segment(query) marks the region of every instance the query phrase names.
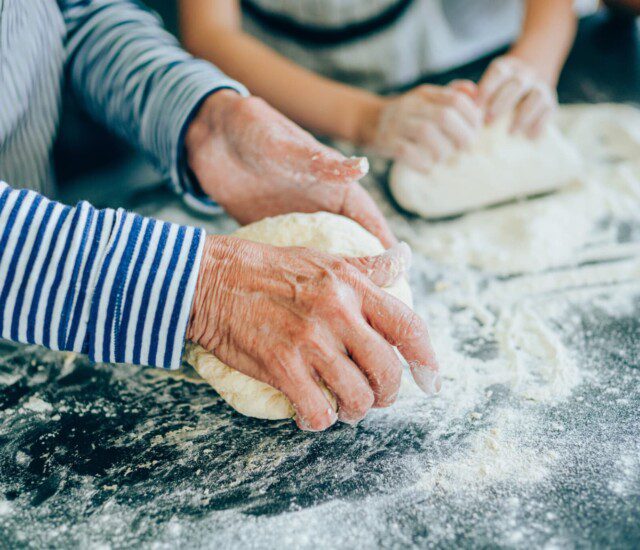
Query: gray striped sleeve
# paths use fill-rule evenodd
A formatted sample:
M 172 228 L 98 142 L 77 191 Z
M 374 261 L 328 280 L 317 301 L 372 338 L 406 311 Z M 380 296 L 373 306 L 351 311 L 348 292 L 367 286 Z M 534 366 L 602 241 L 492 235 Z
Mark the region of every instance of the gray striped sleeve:
M 204 98 L 214 91 L 223 88 L 233 89 L 244 95 L 249 94 L 242 85 L 228 78 L 219 70 L 207 62 L 193 58 L 181 49 L 174 38 L 162 28 L 157 17 L 131 0 L 58 0 L 66 23 L 67 71 L 74 91 L 93 115 L 125 138 L 151 155 L 159 169 L 167 176 L 178 193 L 191 195 L 189 202 L 199 201 L 204 208 L 215 205 L 200 193 L 186 175 L 183 157 L 183 143 L 184 133 L 191 118 Z

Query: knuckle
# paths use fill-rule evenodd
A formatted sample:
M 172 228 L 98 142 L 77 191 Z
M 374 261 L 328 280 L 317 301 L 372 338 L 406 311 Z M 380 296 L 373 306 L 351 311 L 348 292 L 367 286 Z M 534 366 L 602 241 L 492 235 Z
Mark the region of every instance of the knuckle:
M 370 389 L 359 393 L 356 398 L 353 404 L 354 408 L 357 412 L 363 416 L 370 410 L 374 403 L 375 398 L 373 393 Z
M 345 286 L 342 278 L 338 278 L 337 276 L 326 277 L 322 287 L 319 298 L 322 303 L 333 305 L 340 302 L 345 290 Z
M 399 322 L 400 334 L 404 339 L 414 340 L 422 338 L 426 335 L 426 330 L 423 321 L 416 313 L 409 311 L 403 315 Z
M 455 110 L 450 107 L 445 107 L 440 110 L 438 121 L 442 126 L 450 125 L 455 117 Z
M 347 405 L 349 410 L 349 417 L 355 417 L 358 419 L 363 418 L 372 407 L 376 398 L 370 389 L 366 389 L 353 395 L 350 399 Z
M 405 142 L 401 142 L 396 144 L 395 151 L 397 156 L 401 158 L 405 158 L 409 156 L 410 156 L 410 149 L 409 145 Z
M 268 365 L 270 373 L 278 380 L 282 380 L 291 379 L 296 377 L 296 372 L 291 366 L 295 359 L 294 353 L 288 344 L 280 343 L 273 343 L 266 351 L 265 363 Z
M 378 381 L 380 388 L 380 390 L 384 397 L 395 395 L 400 384 L 402 373 L 402 368 L 398 360 L 395 360 L 388 362 L 378 377 Z
M 243 98 L 238 103 L 238 108 L 244 110 L 248 112 L 255 112 L 263 109 L 266 103 L 262 98 L 255 96 L 251 96 Z
M 348 278 L 353 274 L 354 266 L 342 258 L 331 258 L 329 265 L 329 272 L 333 275 L 328 278 L 331 285 L 340 286 L 343 279 Z
M 321 331 L 317 324 L 308 320 L 304 320 L 299 323 L 296 336 L 297 345 L 307 348 L 315 352 L 319 351 L 322 345 Z
M 519 89 L 527 88 L 531 88 L 531 81 L 528 74 L 522 72 L 519 72 L 513 76 L 513 81 Z
M 442 98 L 446 104 L 450 105 L 454 104 L 458 95 L 458 93 L 456 90 L 449 88 L 442 90 Z
M 466 105 L 466 97 L 460 92 L 455 92 L 455 94 L 451 102 L 452 107 L 458 111 L 462 111 L 465 109 Z

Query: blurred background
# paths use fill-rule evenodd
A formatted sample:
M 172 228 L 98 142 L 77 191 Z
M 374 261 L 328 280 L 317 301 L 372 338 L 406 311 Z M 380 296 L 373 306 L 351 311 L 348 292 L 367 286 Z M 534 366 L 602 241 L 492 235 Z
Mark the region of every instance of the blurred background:
M 83 198 L 100 207 L 108 205 L 113 207 L 136 204 L 135 194 L 143 192 L 147 201 L 151 190 L 160 199 L 170 195 L 160 175 L 143 157 L 121 140 L 96 123 L 78 106 L 69 93 L 65 91 L 63 117 L 54 155 L 61 201 L 74 202 Z M 560 103 L 615 101 L 620 102 L 638 102 L 640 95 L 640 26 L 638 20 L 627 15 L 624 10 L 602 7 L 592 0 L 580 0 L 576 3 L 582 16 L 576 40 L 559 82 L 558 91 Z M 444 84 L 455 78 L 469 78 L 476 81 L 494 56 L 503 52 L 504 48 L 474 62 L 444 73 L 426 76 L 420 81 Z M 146 0 L 145 4 L 159 14 L 169 31 L 178 35 L 176 0 Z

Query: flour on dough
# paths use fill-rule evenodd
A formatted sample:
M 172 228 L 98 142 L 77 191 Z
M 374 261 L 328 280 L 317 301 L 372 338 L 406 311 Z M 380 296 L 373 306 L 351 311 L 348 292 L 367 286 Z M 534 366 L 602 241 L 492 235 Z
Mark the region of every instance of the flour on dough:
M 278 246 L 300 246 L 319 250 L 344 257 L 377 255 L 383 252 L 384 248 L 379 240 L 355 222 L 345 217 L 322 212 L 311 214 L 296 213 L 265 219 L 237 230 L 233 235 L 251 241 Z M 201 347 L 190 343 L 187 347 L 186 359 L 196 370 L 218 393 L 226 402 L 239 412 L 247 416 L 273 420 L 291 418 L 296 414 L 289 400 L 278 390 L 229 367 Z M 406 280 L 402 277 L 396 284 L 385 290 L 408 305 L 412 304 L 411 290 Z M 323 388 L 333 407 L 337 408 L 335 398 L 327 389 Z
M 477 140 L 470 150 L 459 152 L 447 161 L 436 165 L 429 174 L 422 174 L 401 163 L 395 163 L 390 176 L 390 189 L 395 199 L 405 210 L 419 214 L 426 218 L 440 218 L 455 215 L 517 198 L 544 193 L 564 186 L 575 180 L 580 172 L 581 160 L 577 151 L 555 126 L 550 125 L 538 139 L 531 140 L 520 134 L 510 134 L 509 129 L 510 119 L 506 117 L 483 129 Z

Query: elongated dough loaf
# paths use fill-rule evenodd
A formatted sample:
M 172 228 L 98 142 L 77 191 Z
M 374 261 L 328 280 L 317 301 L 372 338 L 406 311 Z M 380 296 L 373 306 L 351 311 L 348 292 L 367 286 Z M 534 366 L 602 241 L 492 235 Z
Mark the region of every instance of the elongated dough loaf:
M 510 118 L 503 118 L 484 128 L 471 149 L 459 152 L 445 162 L 436 165 L 429 174 L 422 174 L 401 163 L 396 163 L 392 169 L 390 177 L 391 192 L 398 204 L 408 211 L 418 214 L 426 218 L 439 218 L 455 215 L 518 198 L 548 192 L 569 184 L 577 178 L 581 165 L 579 153 L 554 125 L 550 125 L 539 138 L 532 140 L 520 134 L 511 134 L 509 130 Z
M 355 222 L 345 217 L 322 212 L 311 214 L 296 213 L 265 219 L 235 231 L 234 236 L 252 241 L 279 246 L 300 246 L 316 249 L 344 257 L 377 255 L 383 252 L 384 248 L 379 240 Z M 272 420 L 292 418 L 295 413 L 290 402 L 281 392 L 269 385 L 248 376 L 226 365 L 201 347 L 194 344 L 187 344 L 186 359 L 196 370 L 218 393 L 223 399 L 237 411 L 247 416 Z M 411 307 L 412 301 L 411 290 L 405 278 L 401 278 L 394 286 L 384 289 Z M 335 398 L 329 390 L 322 387 L 335 411 L 337 407 Z

